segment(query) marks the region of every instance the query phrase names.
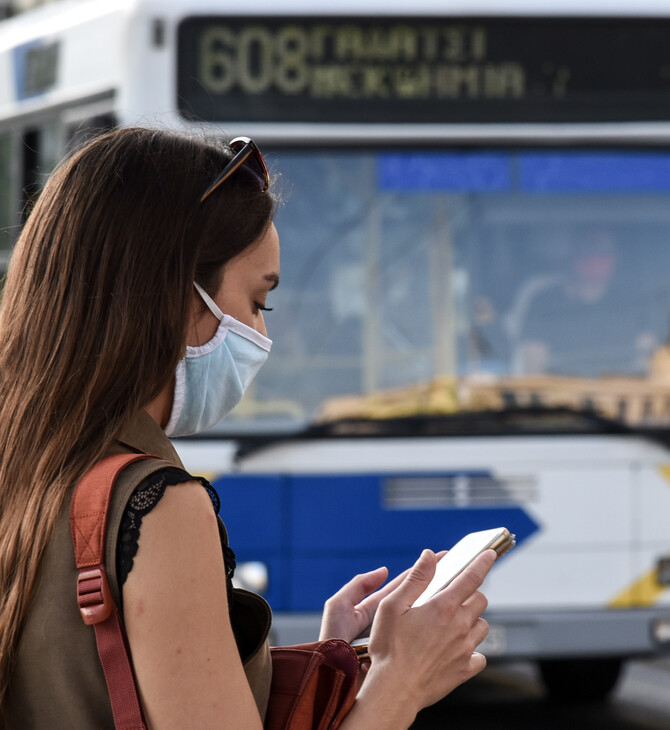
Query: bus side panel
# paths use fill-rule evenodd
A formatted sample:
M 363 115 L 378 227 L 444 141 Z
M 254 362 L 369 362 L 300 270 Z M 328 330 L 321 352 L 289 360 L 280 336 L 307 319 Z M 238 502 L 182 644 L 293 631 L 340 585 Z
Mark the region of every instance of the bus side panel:
M 391 475 L 353 474 L 332 476 L 292 476 L 290 490 L 292 525 L 290 538 L 293 567 L 290 577 L 290 609 L 298 611 L 320 610 L 325 600 L 354 575 L 385 565 L 392 576 L 412 565 L 423 548 L 430 547 L 436 551 L 451 546 L 467 532 L 506 525 L 522 544 L 538 527 L 520 508 L 508 506 L 431 509 L 391 509 L 384 503 L 384 481 Z
M 640 607 L 644 608 L 660 605 L 670 605 L 670 592 L 665 585 L 658 582 L 658 560 L 670 557 L 670 530 L 668 526 L 668 515 L 670 515 L 670 459 L 668 464 L 650 465 L 645 464 L 634 472 L 636 483 L 635 494 L 636 498 L 632 501 L 631 512 L 633 516 L 633 544 L 634 578 L 614 599 L 619 607 Z
M 244 562 L 258 561 L 266 565 L 269 579 L 267 592 L 263 594 L 272 607 L 280 608 L 287 603 L 286 582 L 291 571 L 289 548 L 286 538 L 290 529 L 290 515 L 287 508 L 288 481 L 279 476 L 250 476 L 229 474 L 219 478 L 211 484 L 218 492 L 221 502 L 220 515 L 226 526 L 230 545 L 235 552 L 238 565 Z
M 606 609 L 616 595 L 635 579 L 635 567 L 632 558 L 634 537 L 631 509 L 634 493 L 631 468 L 621 467 L 612 468 L 602 457 L 578 466 L 566 467 L 549 461 L 535 472 L 538 491 L 533 499 L 523 504 L 524 508 L 541 527 L 528 542 L 515 548 L 506 562 L 486 580 L 486 593 L 492 610 L 517 610 Z

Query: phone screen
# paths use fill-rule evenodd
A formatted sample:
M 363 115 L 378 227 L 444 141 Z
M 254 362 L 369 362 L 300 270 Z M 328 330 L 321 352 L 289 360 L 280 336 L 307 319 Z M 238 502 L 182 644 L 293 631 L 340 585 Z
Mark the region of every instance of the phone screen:
M 497 528 L 488 530 L 470 533 L 463 538 L 441 558 L 436 567 L 435 575 L 425 590 L 412 605 L 412 607 L 423 605 L 437 593 L 443 589 L 458 575 L 480 554 L 485 550 L 491 548 L 500 556 L 515 544 L 514 536 L 505 528 Z

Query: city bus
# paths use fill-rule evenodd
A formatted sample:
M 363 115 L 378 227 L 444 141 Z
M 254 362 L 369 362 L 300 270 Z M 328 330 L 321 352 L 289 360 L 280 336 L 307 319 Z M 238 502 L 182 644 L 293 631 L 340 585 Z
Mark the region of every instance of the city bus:
M 188 469 L 208 477 L 219 492 L 241 583 L 264 594 L 273 606 L 276 644 L 315 639 L 323 601 L 352 575 L 386 564 L 393 575 L 410 565 L 423 547 L 448 548 L 469 531 L 505 526 L 516 535 L 517 546 L 496 563 L 485 585 L 490 633 L 481 649 L 491 662 L 536 662 L 548 693 L 565 698 L 600 699 L 610 693 L 627 658 L 663 656 L 670 646 L 670 65 L 670 6 L 660 1 L 497 1 L 418 0 L 402 12 L 380 0 L 259 1 L 249 8 L 224 0 L 84 0 L 50 4 L 0 23 L 0 245 L 5 260 L 46 176 L 60 157 L 92 135 L 119 125 L 154 125 L 210 135 L 251 136 L 264 151 L 282 199 L 276 218 L 282 246 L 281 286 L 270 295 L 267 326 L 274 343 L 270 359 L 237 409 L 212 432 L 174 442 Z

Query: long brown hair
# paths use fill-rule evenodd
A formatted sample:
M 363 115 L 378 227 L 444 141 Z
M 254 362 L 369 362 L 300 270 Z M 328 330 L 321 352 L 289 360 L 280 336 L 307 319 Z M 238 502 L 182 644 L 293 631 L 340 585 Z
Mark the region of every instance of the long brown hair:
M 118 130 L 101 136 L 66 160 L 49 179 L 17 242 L 8 271 L 0 313 L 0 708 L 8 682 L 20 632 L 38 575 L 41 558 L 69 489 L 106 451 L 120 430 L 170 383 L 185 346 L 185 335 L 194 279 L 213 291 L 225 263 L 256 240 L 270 223 L 274 208 L 273 196 L 260 192 L 257 182 L 237 173 L 201 205 L 200 196 L 232 155 L 225 145 L 162 131 L 137 128 Z

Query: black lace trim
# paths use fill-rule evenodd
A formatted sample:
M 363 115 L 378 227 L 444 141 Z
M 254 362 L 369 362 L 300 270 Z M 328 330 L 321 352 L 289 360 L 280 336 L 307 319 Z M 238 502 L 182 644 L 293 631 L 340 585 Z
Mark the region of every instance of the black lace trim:
M 133 566 L 134 559 L 137 553 L 142 520 L 158 503 L 164 494 L 166 487 L 194 480 L 200 482 L 209 494 L 214 510 L 218 515 L 220 508 L 220 500 L 216 491 L 204 477 L 194 477 L 184 470 L 174 467 L 169 467 L 153 473 L 141 482 L 130 497 L 123 515 L 118 538 L 116 555 L 119 590 L 121 590 Z M 229 594 L 232 587 L 231 583 L 235 568 L 235 555 L 230 547 L 224 546 L 224 554 L 229 590 Z

